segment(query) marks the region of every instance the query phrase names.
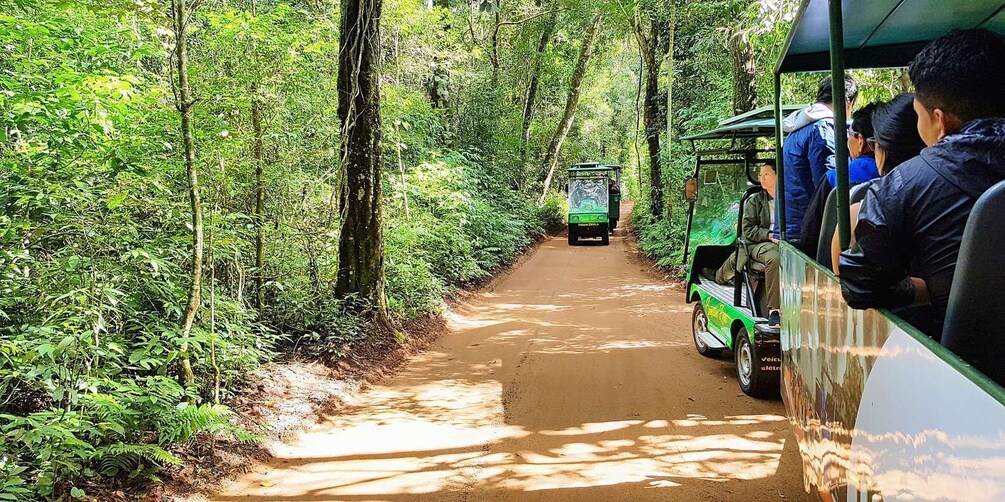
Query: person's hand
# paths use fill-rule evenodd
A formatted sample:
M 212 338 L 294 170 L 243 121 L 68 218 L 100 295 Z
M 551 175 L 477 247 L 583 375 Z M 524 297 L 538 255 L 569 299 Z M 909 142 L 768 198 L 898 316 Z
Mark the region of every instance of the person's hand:
M 779 244 L 779 239 L 778 239 L 773 236 L 769 236 L 770 243 L 771 242 L 775 244 Z

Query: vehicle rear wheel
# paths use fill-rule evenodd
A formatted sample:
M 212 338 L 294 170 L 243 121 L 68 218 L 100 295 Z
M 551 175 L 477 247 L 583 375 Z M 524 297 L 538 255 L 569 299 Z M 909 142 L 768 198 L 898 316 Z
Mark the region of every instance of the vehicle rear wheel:
M 778 384 L 777 375 L 761 370 L 760 359 L 757 353 L 755 345 L 751 342 L 745 328 L 739 328 L 734 345 L 734 350 L 738 379 L 741 390 L 750 397 L 761 398 L 769 397 L 778 392 Z
M 601 241 L 602 239 L 602 245 L 609 245 L 610 240 L 610 236 L 608 227 L 605 224 L 605 226 L 602 230 Z
M 572 246 L 576 245 L 578 241 L 578 237 L 577 236 L 571 228 L 568 233 L 568 245 Z
M 699 332 L 708 332 L 708 319 L 706 314 L 700 301 L 695 304 L 692 324 L 693 338 L 695 346 L 699 354 L 711 358 L 717 358 L 722 354 L 722 349 L 714 349 L 709 347 L 699 336 Z

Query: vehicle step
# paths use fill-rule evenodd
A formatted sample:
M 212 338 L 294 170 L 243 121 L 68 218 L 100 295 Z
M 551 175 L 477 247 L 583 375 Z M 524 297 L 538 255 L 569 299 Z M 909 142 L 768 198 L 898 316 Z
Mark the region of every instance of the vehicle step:
M 719 349 L 723 349 L 727 348 L 725 344 L 714 335 L 711 333 L 706 331 L 698 332 L 698 336 L 707 347 L 714 350 Z

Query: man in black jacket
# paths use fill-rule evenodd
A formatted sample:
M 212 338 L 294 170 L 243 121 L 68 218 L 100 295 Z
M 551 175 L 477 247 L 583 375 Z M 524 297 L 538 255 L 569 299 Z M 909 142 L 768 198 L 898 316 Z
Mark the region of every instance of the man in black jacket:
M 871 186 L 862 204 L 855 233 L 856 245 L 841 255 L 840 265 L 843 295 L 852 308 L 896 308 L 931 303 L 935 326 L 928 334 L 940 336 L 965 225 L 976 200 L 989 188 L 1005 178 L 1005 118 L 1005 88 L 1005 37 L 983 30 L 967 30 L 952 33 L 932 42 L 912 62 L 909 72 L 917 91 L 914 104 L 919 116 L 919 133 L 929 147 Z

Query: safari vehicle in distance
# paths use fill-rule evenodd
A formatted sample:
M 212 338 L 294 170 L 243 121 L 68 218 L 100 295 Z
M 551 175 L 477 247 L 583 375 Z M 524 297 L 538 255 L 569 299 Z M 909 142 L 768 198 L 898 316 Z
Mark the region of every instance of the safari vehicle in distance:
M 781 306 L 782 394 L 802 459 L 804 486 L 816 499 L 832 501 L 978 501 L 1005 500 L 1005 388 L 890 311 L 881 309 L 853 310 L 843 299 L 839 279 L 826 267 L 787 242 L 781 234 Z M 844 100 L 845 69 L 905 67 L 927 43 L 955 29 L 982 28 L 1005 34 L 1005 0 L 842 0 L 802 0 L 774 72 L 775 102 L 780 105 L 783 73 L 831 72 L 836 103 Z M 1005 182 L 1000 182 L 978 198 L 966 225 L 942 336 L 979 340 L 988 354 L 1001 354 L 1000 318 L 1005 309 L 1005 263 L 1001 250 L 1005 243 Z M 848 247 L 850 235 L 850 206 L 855 194 L 849 188 L 845 134 L 836 134 L 836 217 L 842 248 Z M 778 227 L 785 230 L 784 164 L 777 165 Z M 844 109 L 835 106 L 835 130 L 845 130 Z M 775 144 L 781 150 L 782 138 L 778 130 Z
M 727 147 L 695 149 L 695 170 L 685 184 L 685 197 L 689 203 L 688 224 L 685 239 L 684 262 L 690 265 L 687 276 L 687 302 L 695 303 L 692 326 L 694 345 L 701 355 L 715 359 L 728 350 L 733 352 L 740 389 L 751 397 L 766 397 L 778 394 L 780 370 L 778 330 L 769 328 L 763 293 L 763 269 L 757 269 L 761 264 L 748 260 L 736 273 L 733 286 L 722 285 L 702 277 L 700 271 L 704 268 L 718 269 L 727 260 L 736 260 L 736 252 L 747 245 L 742 236 L 743 211 L 747 200 L 763 190 L 751 171 L 764 163 L 775 160 L 764 156 L 774 152 L 750 146 L 759 138 L 773 137 L 775 125 L 773 107 L 765 107 L 722 121 L 715 130 L 681 138 L 692 143 L 729 142 Z M 799 106 L 787 106 L 784 110 L 796 110 Z M 692 244 L 695 252 L 688 256 Z
M 609 238 L 620 218 L 620 180 L 622 168 L 618 166 L 609 166 L 598 163 L 579 163 L 567 169 L 568 177 L 567 191 L 568 197 L 568 245 L 576 245 L 581 237 L 599 237 L 603 245 L 609 245 Z

